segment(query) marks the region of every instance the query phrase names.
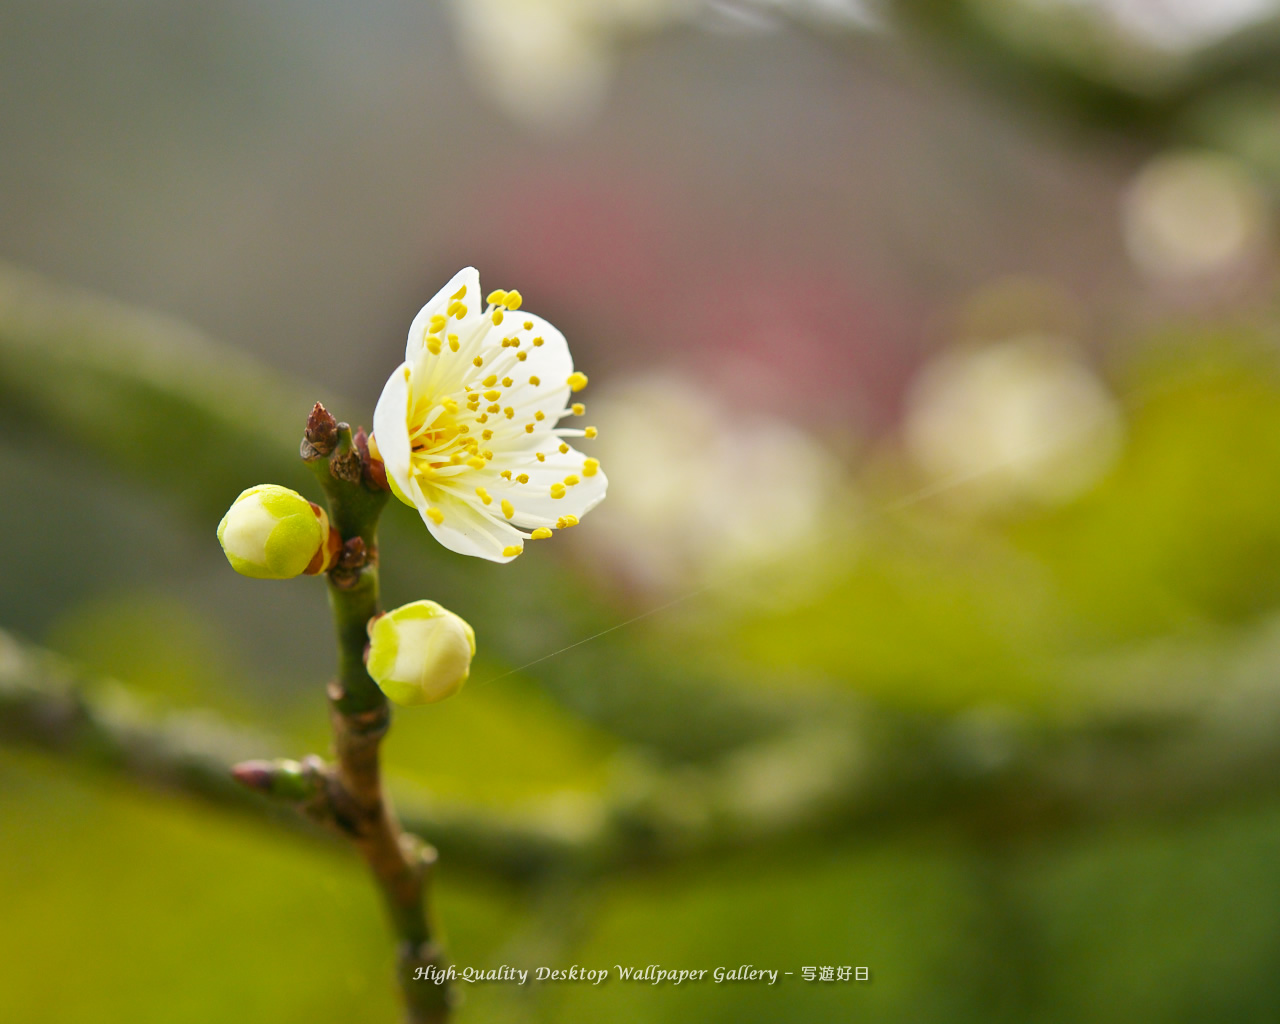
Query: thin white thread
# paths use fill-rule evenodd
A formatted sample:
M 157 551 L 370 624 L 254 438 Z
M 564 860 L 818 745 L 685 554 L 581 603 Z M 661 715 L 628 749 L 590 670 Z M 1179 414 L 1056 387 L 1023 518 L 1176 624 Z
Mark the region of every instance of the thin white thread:
M 871 510 L 865 515 L 864 520 L 903 510 L 931 498 L 948 492 L 1006 468 L 1019 459 L 1005 458 L 980 469 L 963 473 L 926 485 Z M 633 624 L 727 584 L 709 583 L 580 640 L 475 685 L 481 686 L 502 680 L 622 628 Z M 1100 412 L 1091 417 L 1086 416 L 1039 447 L 1046 452 L 1060 446 L 1074 434 L 1083 433 L 1101 422 L 1106 417 Z M 1129 404 L 1130 410 L 1139 406 L 1156 390 L 1150 384 L 1131 397 Z

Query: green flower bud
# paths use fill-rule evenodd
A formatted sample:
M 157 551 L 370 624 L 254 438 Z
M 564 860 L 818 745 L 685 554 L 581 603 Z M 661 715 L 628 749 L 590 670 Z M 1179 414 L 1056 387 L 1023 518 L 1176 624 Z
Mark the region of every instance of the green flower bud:
M 432 601 L 420 600 L 371 619 L 368 628 L 370 643 L 367 659 L 367 671 L 391 701 L 403 705 L 415 705 L 436 702 L 457 693 L 467 678 L 475 648 L 474 631 L 463 619 Z
M 217 536 L 229 562 L 237 572 L 250 577 L 268 579 L 287 579 L 306 572 L 312 574 L 326 570 L 333 560 L 333 540 L 326 512 L 296 492 L 282 486 L 269 484 L 252 487 L 241 493 L 218 525 Z

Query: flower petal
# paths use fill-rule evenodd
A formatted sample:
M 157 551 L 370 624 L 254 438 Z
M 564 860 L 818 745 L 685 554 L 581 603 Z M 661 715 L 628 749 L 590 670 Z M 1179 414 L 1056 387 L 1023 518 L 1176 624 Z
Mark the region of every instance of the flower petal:
M 450 326 L 445 329 L 457 333 L 459 326 L 469 330 L 477 326 L 482 315 L 485 303 L 480 291 L 479 275 L 475 268 L 467 267 L 460 271 L 422 307 L 412 322 L 408 334 L 405 357 L 406 361 L 413 362 L 424 349 L 432 318 L 436 316 L 446 317 Z M 461 301 L 468 311 L 461 321 L 448 315 L 448 310 L 454 301 L 454 296 L 465 287 L 466 291 Z
M 402 501 L 409 492 L 411 449 L 407 420 L 407 410 L 410 397 L 409 366 L 405 363 L 398 367 L 387 380 L 374 412 L 373 431 L 379 453 L 384 463 L 389 481 L 394 481 Z
M 580 519 L 604 499 L 608 482 L 604 471 L 597 466 L 593 475 L 587 476 L 584 471 L 586 456 L 572 448 L 564 455 L 554 448 L 543 463 L 532 459 L 513 475 L 526 474 L 529 479 L 525 484 L 500 480 L 490 490 L 496 502 L 504 498 L 510 501 L 516 510 L 510 522 L 522 528 L 554 525 L 562 516 L 573 515 Z M 551 486 L 572 477 L 577 477 L 577 484 L 564 485 L 564 495 L 558 499 L 551 496 Z
M 523 545 L 523 536 L 514 527 L 479 511 L 453 493 L 442 488 L 433 488 L 429 500 L 415 478 L 412 482 L 412 493 L 424 523 L 435 538 L 444 546 L 457 553 L 503 563 L 511 561 L 513 557 L 502 554 L 506 547 Z M 439 523 L 428 513 L 428 509 L 437 509 L 443 517 Z

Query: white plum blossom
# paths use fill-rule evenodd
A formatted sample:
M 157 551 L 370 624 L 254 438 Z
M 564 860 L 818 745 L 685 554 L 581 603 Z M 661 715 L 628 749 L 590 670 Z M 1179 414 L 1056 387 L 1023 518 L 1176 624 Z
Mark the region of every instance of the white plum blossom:
M 572 399 L 587 383 L 586 375 L 575 371 L 564 335 L 545 320 L 520 310 L 521 294 L 496 290 L 483 300 L 477 270 L 467 267 L 422 308 L 410 326 L 404 361 L 390 376 L 375 409 L 372 449 L 383 462 L 393 494 L 418 510 L 431 534 L 452 551 L 507 563 L 522 552 L 525 539 L 551 538 L 553 530 L 571 527 L 604 498 L 608 483 L 598 461 L 572 448 L 567 438 L 596 437 L 595 427 L 573 428 L 558 426 L 564 417 L 584 415 L 585 407 Z

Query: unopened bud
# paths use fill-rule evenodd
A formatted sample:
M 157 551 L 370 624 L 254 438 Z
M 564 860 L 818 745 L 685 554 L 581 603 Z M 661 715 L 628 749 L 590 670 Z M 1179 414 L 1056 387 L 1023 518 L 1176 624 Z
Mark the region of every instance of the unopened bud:
M 252 487 L 241 493 L 218 525 L 217 536 L 229 562 L 238 573 L 255 578 L 274 579 L 292 578 L 305 572 L 312 574 L 328 570 L 341 546 L 330 526 L 325 511 L 296 492 L 282 486 L 269 484 Z
M 368 628 L 370 643 L 367 659 L 367 671 L 389 699 L 400 705 L 415 705 L 435 702 L 455 694 L 467 679 L 475 649 L 474 631 L 463 619 L 432 601 L 420 600 L 371 619 Z

